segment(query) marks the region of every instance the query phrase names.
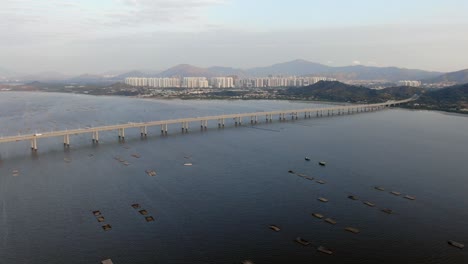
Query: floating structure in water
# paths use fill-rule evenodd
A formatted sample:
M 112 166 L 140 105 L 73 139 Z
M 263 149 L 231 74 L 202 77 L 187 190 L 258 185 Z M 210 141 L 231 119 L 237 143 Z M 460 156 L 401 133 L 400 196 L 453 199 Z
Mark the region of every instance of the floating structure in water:
M 101 214 L 102 213 L 98 210 L 94 211 L 92 211 L 93 215 L 96 216 L 100 216 Z
M 288 173 L 292 174 L 296 174 L 295 173 L 293 170 L 289 170 Z
M 326 166 L 326 162 L 322 161 L 320 161 L 319 164 L 321 166 Z
M 148 176 L 153 176 L 151 177 L 156 176 L 156 172 L 153 170 L 145 170 L 145 171 Z
M 107 225 L 103 225 L 102 227 L 104 231 L 108 231 L 112 229 L 111 225 L 109 224 L 105 224 Z
M 360 232 L 360 230 L 356 228 L 350 227 L 346 227 L 345 230 L 352 233 L 356 234 Z
M 146 210 L 142 209 L 144 210 L 139 210 L 139 213 L 142 215 L 148 215 L 148 214 L 147 210 Z
M 97 221 L 100 222 L 104 222 L 105 220 L 106 219 L 102 216 L 98 216 L 100 217 L 97 217 Z
M 416 198 L 414 196 L 406 195 L 405 194 L 404 198 L 410 200 L 415 200 Z
M 101 261 L 101 264 L 113 264 L 113 263 L 111 259 L 108 259 Z
M 464 248 L 464 244 L 451 240 L 449 240 L 448 243 L 450 245 L 457 248 L 462 249 Z
M 335 225 L 337 223 L 334 219 L 328 218 L 327 217 L 324 221 L 330 224 Z
M 364 203 L 364 204 L 371 207 L 375 207 L 375 204 L 368 201 L 366 201 L 362 203 Z
M 326 182 L 322 180 L 317 180 L 316 182 L 320 184 L 326 184 Z
M 319 219 L 323 219 L 324 217 L 324 215 L 319 213 L 314 213 L 311 215 Z
M 147 222 L 153 222 L 154 220 L 155 219 L 151 216 L 146 216 L 145 219 Z
M 306 162 L 307 161 L 310 161 L 310 158 L 309 157 L 305 157 Z
M 12 176 L 16 176 L 14 177 L 19 176 L 19 172 L 20 174 L 19 170 L 15 169 L 16 170 L 12 170 Z
M 131 155 L 132 157 L 136 158 L 140 158 L 141 156 L 139 154 L 135 153 Z
M 385 191 L 385 189 L 384 188 L 379 186 L 378 186 L 373 187 L 377 190 L 381 191 Z
M 184 166 L 192 166 L 194 164 L 190 163 L 185 163 Z
M 318 251 L 325 254 L 332 255 L 333 253 L 332 251 L 322 246 L 320 246 L 317 248 L 317 252 Z
M 255 263 L 251 260 L 246 260 L 242 261 L 242 264 L 253 264 Z
M 395 191 L 391 191 L 390 193 L 396 196 L 400 196 L 402 194 L 399 192 Z
M 328 202 L 328 199 L 321 197 L 317 199 L 320 201 L 323 202 Z
M 353 195 L 349 195 L 348 198 L 352 200 L 359 200 L 358 197 L 357 197 Z
M 310 245 L 310 242 L 300 237 L 298 237 L 295 239 L 295 243 L 296 242 L 304 246 L 306 246 Z
M 278 226 L 274 225 L 269 225 L 269 228 L 277 232 L 279 232 L 281 230 Z
M 385 208 L 386 209 L 382 209 L 381 211 L 386 213 L 389 214 L 393 214 L 393 210 Z
M 135 209 L 138 209 L 142 207 L 137 203 L 133 204 L 130 206 Z

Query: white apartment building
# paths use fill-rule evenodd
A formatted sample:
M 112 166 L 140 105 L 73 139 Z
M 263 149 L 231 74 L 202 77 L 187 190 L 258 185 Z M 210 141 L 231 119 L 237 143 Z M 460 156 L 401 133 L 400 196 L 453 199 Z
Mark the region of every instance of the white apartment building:
M 183 87 L 186 88 L 209 88 L 209 84 L 207 78 L 203 77 L 184 77 L 183 80 Z
M 234 86 L 234 79 L 231 77 L 215 77 L 210 79 L 210 83 L 211 87 L 216 88 L 233 88 Z
M 398 85 L 402 86 L 419 87 L 421 86 L 421 81 L 407 80 L 403 80 L 398 82 Z
M 180 79 L 178 78 L 144 78 L 134 77 L 130 77 L 125 79 L 125 83 L 128 85 L 139 87 L 145 87 L 164 88 L 175 88 L 180 87 Z

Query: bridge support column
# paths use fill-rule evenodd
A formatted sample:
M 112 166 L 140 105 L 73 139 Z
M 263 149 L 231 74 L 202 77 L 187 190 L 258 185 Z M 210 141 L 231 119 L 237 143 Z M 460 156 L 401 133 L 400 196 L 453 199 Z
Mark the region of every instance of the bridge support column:
M 93 131 L 93 140 L 92 138 L 93 143 L 98 143 L 99 141 L 99 131 L 95 131 L 94 133 Z
M 68 134 L 66 135 L 64 135 L 64 147 L 70 147 L 70 139 Z
M 124 140 L 125 138 L 125 130 L 126 129 L 122 128 L 118 130 L 118 135 L 119 139 Z
M 37 140 L 38 139 L 34 138 L 32 139 L 31 140 L 31 150 L 35 152 L 36 152 L 38 148 L 37 147 Z
M 140 133 L 143 138 L 143 136 L 146 137 L 147 135 L 147 127 L 145 126 L 140 128 Z

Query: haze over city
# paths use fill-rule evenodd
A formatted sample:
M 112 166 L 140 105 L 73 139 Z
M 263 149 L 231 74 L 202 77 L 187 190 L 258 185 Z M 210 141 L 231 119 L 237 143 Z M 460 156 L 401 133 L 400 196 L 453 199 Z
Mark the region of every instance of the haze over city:
M 9 71 L 28 73 L 55 71 L 67 74 L 98 73 L 138 69 L 155 71 L 162 70 L 177 64 L 187 63 L 205 67 L 217 65 L 244 68 L 268 65 L 299 58 L 332 66 L 355 65 L 382 66 L 394 66 L 446 72 L 468 68 L 466 48 L 468 44 L 468 23 L 468 2 L 461 0 L 435 1 L 389 1 L 373 0 L 347 1 L 290 1 L 285 6 L 284 1 L 210 0 L 144 0 L 64 1 L 2 0 L 0 4 L 1 25 L 0 68 Z

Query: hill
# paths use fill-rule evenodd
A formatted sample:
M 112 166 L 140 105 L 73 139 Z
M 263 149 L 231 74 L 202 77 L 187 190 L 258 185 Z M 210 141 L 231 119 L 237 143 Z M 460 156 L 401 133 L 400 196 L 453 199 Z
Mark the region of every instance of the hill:
M 464 70 L 447 73 L 434 78 L 424 80 L 423 82 L 426 83 L 439 83 L 446 82 L 460 84 L 468 83 L 468 68 Z
M 283 96 L 307 99 L 312 100 L 319 100 L 340 102 L 363 103 L 373 103 L 384 102 L 390 100 L 396 100 L 405 99 L 417 94 L 423 93 L 425 91 L 421 88 L 409 87 L 395 87 L 378 90 L 371 89 L 364 87 L 345 84 L 337 81 L 333 82 L 321 81 L 311 86 L 296 88 L 289 88 L 282 92 Z
M 417 103 L 419 103 L 421 108 L 430 109 L 444 110 L 449 111 L 462 111 L 466 112 L 467 110 L 462 109 L 468 109 L 468 82 L 467 84 L 457 85 L 445 88 L 432 91 L 424 94 L 418 99 Z

